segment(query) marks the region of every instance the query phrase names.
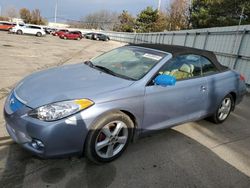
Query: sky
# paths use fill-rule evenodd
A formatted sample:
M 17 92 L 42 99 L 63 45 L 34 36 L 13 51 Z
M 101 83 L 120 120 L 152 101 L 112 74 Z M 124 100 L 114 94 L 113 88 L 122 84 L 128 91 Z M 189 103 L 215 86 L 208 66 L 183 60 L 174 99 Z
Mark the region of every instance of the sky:
M 100 10 L 108 10 L 118 12 L 122 12 L 122 10 L 128 10 L 131 14 L 136 15 L 143 9 L 148 6 L 152 6 L 155 8 L 157 8 L 159 0 L 58 0 L 58 17 L 75 20 L 80 20 L 84 16 L 90 13 Z M 57 0 L 0 0 L 0 8 L 3 15 L 4 11 L 10 7 L 14 7 L 18 10 L 25 7 L 32 10 L 37 8 L 40 9 L 42 16 L 46 18 L 51 21 L 53 20 L 54 16 L 55 5 Z M 164 10 L 168 4 L 169 0 L 161 0 L 161 6 Z

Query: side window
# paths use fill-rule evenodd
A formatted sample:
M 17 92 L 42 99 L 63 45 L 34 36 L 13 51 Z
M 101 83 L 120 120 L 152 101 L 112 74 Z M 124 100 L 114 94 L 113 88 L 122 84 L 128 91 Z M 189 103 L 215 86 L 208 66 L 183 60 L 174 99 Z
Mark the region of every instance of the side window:
M 34 26 L 30 26 L 31 29 L 42 29 L 40 27 Z
M 201 57 L 200 60 L 201 65 L 202 69 L 202 75 L 208 75 L 213 74 L 217 72 L 218 72 L 217 68 L 215 67 L 213 63 L 210 62 L 207 58 L 203 57 Z
M 174 58 L 167 62 L 159 72 L 159 74 L 164 74 L 168 75 L 173 76 L 177 79 L 176 80 L 188 79 L 194 77 L 201 76 L 201 75 L 200 56 L 191 54 L 186 54 L 188 55 L 180 55 Z

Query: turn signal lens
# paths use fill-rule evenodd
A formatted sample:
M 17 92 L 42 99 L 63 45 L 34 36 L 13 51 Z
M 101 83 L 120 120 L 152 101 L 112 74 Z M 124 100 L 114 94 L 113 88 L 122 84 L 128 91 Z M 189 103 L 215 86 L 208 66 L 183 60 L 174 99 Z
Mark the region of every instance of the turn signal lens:
M 240 74 L 240 79 L 241 81 L 245 81 L 245 77 L 244 76 Z

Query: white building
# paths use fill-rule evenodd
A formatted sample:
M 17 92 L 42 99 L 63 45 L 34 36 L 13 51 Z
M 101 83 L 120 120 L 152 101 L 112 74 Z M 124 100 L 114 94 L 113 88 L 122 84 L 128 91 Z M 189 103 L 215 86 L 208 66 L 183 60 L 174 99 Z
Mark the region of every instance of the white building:
M 57 28 L 68 28 L 69 26 L 70 25 L 62 23 L 48 22 L 48 27 Z

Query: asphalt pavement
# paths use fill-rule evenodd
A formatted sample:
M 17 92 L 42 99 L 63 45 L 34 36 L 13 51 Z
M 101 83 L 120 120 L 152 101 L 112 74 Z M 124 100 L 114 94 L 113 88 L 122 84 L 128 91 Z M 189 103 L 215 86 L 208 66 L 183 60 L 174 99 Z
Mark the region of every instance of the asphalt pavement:
M 76 157 L 57 159 L 41 159 L 31 154 L 16 144 L 1 137 L 0 142 L 0 187 L 6 188 L 20 187 L 29 188 L 52 187 L 56 187 L 60 188 L 65 187 L 72 188 L 77 187 L 100 188 L 105 187 L 114 188 L 121 187 L 136 188 L 141 187 L 145 188 L 158 187 L 201 187 L 222 188 L 227 187 L 246 188 L 250 188 L 250 96 L 248 95 L 223 124 L 216 125 L 205 120 L 183 124 L 171 129 L 167 129 L 140 139 L 136 143 L 131 143 L 123 155 L 118 159 L 113 162 L 103 165 L 95 165 L 86 160 L 84 157 Z M 86 59 L 118 46 L 123 45 L 112 41 L 107 43 L 87 40 L 77 41 L 66 41 L 55 38 L 49 36 L 45 38 L 33 38 L 29 36 L 13 36 L 0 33 L 0 54 L 2 59 L 0 63 L 0 96 L 2 96 L 0 103 L 0 108 L 3 104 L 4 98 L 10 88 L 13 84 L 24 76 L 34 71 L 64 64 L 72 63 Z M 4 129 L 3 124 L 4 122 L 0 115 L 0 131 Z M 20 41 L 24 42 L 24 48 L 21 47 Z M 18 60 L 22 60 L 22 65 Z M 67 51 L 65 47 L 69 48 Z

